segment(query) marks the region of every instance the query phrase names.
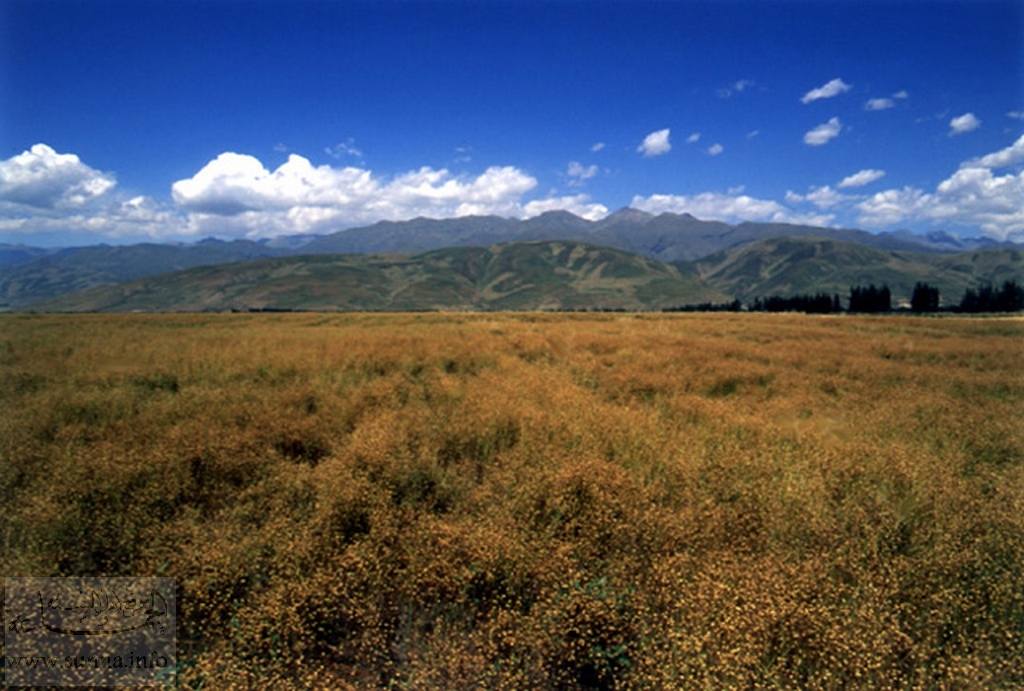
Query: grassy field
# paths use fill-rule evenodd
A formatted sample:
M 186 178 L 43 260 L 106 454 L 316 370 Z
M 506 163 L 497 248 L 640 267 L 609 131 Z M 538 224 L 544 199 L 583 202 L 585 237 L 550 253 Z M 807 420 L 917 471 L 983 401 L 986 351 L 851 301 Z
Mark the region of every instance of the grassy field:
M 864 689 L 1020 688 L 1024 681 L 1024 320 L 780 315 L 515 314 L 0 316 L 0 522 L 3 576 L 155 574 L 178 579 L 182 688 L 611 689 L 743 688 Z

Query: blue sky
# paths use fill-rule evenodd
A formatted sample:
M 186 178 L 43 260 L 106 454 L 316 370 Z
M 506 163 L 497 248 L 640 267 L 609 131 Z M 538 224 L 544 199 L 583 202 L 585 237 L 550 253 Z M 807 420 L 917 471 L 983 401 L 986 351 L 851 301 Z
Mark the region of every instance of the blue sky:
M 558 208 L 596 219 L 625 206 L 725 220 L 782 221 L 881 230 L 936 231 L 1024 240 L 1024 3 L 975 1 L 744 2 L 420 1 L 351 2 L 262 0 L 3 0 L 0 4 L 0 241 L 40 245 L 246 237 L 328 232 L 383 220 L 480 214 L 525 217 Z

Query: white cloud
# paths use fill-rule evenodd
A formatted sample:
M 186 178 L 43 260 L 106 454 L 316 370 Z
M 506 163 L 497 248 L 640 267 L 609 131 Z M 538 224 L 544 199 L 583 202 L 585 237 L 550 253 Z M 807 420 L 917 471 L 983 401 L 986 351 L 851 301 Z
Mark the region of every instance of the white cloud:
M 603 150 L 607 145 L 603 142 L 598 142 L 591 146 L 590 151 L 595 153 Z
M 775 201 L 758 199 L 742 194 L 737 195 L 709 192 L 690 196 L 655 194 L 647 197 L 635 196 L 629 206 L 654 214 L 667 212 L 679 214 L 688 213 L 700 219 L 712 219 L 728 222 L 751 221 L 767 221 L 825 226 L 835 220 L 833 215 L 809 214 L 798 214 Z
M 293 154 L 273 172 L 255 157 L 227 152 L 208 163 L 192 177 L 173 183 L 171 190 L 175 206 L 160 204 L 147 197 L 117 198 L 114 179 L 87 166 L 72 154 L 58 154 L 43 144 L 0 163 L 0 232 L 13 234 L 78 233 L 116 238 L 184 239 L 191 236 L 254 237 L 329 231 L 386 220 L 405 220 L 420 216 L 439 218 L 488 214 L 521 218 L 561 208 L 586 218 L 599 219 L 609 211 L 585 195 L 524 199 L 538 184 L 533 177 L 515 167 L 492 167 L 473 177 L 425 167 L 386 179 L 358 167 L 313 166 L 307 159 Z M 580 166 L 572 169 L 582 180 L 597 173 L 597 168 Z
M 642 143 L 637 149 L 638 152 L 642 153 L 647 157 L 652 157 L 661 155 L 670 151 L 672 147 L 669 139 L 671 130 L 667 128 L 650 133 L 646 136 Z
M 843 179 L 838 185 L 839 188 L 861 187 L 876 181 L 885 176 L 885 171 L 873 169 L 865 169 Z
M 957 171 L 937 185 L 933 193 L 909 186 L 884 190 L 872 195 L 843 194 L 828 186 L 813 188 L 805 195 L 787 191 L 785 201 L 792 205 L 808 203 L 840 213 L 853 213 L 857 225 L 870 228 L 883 228 L 906 223 L 928 223 L 977 229 L 986 235 L 1000 239 L 1024 240 L 1024 173 L 1019 166 L 1024 162 L 1024 135 L 1014 142 L 1002 150 L 963 162 Z M 861 187 L 881 179 L 886 173 L 880 170 L 864 169 L 846 178 L 836 185 L 840 189 Z M 1010 172 L 1001 175 L 996 171 L 1010 167 Z
M 350 138 L 346 142 L 337 144 L 331 147 L 326 147 L 323 151 L 335 159 L 339 159 L 349 156 L 362 159 L 363 153 L 354 145 L 354 139 Z
M 973 159 L 963 164 L 961 167 L 972 167 L 995 168 L 1007 167 L 1024 161 L 1024 134 L 1011 145 L 997 152 Z
M 184 220 L 179 214 L 158 204 L 148 197 L 140 196 L 124 201 L 112 201 L 99 207 L 62 214 L 56 213 L 11 214 L 7 208 L 0 211 L 0 233 L 24 235 L 40 235 L 49 234 L 66 238 L 70 235 L 86 235 L 90 237 L 127 238 L 137 241 L 142 238 L 157 240 L 183 236 L 186 231 Z
M 806 133 L 803 140 L 806 145 L 817 146 L 823 145 L 841 133 L 842 126 L 838 117 L 833 117 L 826 123 L 819 125 Z
M 895 106 L 894 100 L 890 98 L 873 98 L 868 100 L 864 108 L 869 111 L 879 111 L 889 109 Z
M 859 223 L 871 227 L 877 227 L 897 224 L 920 214 L 930 203 L 929 197 L 920 190 L 908 186 L 900 190 L 892 189 L 877 193 L 857 206 L 860 212 Z
M 172 195 L 176 205 L 188 212 L 228 217 L 250 212 L 291 212 L 298 219 L 330 219 L 342 217 L 353 221 L 410 218 L 420 215 L 463 215 L 481 210 L 491 213 L 514 211 L 519 197 L 537 185 L 534 178 L 512 167 L 491 167 L 475 179 L 457 178 L 446 170 L 436 170 L 426 167 L 396 176 L 391 182 L 378 179 L 368 170 L 353 167 L 335 168 L 327 166 L 314 167 L 307 159 L 294 154 L 275 171 L 271 172 L 255 157 L 228 152 L 220 155 L 192 177 L 172 184 Z M 292 232 L 311 232 L 311 228 L 297 228 Z
M 21 154 L 0 162 L 0 232 L 23 234 L 88 234 L 92 236 L 157 238 L 180 232 L 183 227 L 182 218 L 172 210 L 162 207 L 148 197 L 138 196 L 126 200 L 117 194 L 115 176 L 100 172 L 85 164 L 75 154 L 60 154 L 47 145 L 39 143 Z
M 984 233 L 1005 239 L 1009 238 L 1024 239 L 1024 171 L 1003 176 L 994 176 L 991 169 L 967 167 L 959 170 L 949 178 L 938 185 L 934 203 L 929 210 L 928 216 L 932 219 L 979 227 Z
M 566 175 L 570 178 L 569 185 L 580 185 L 585 181 L 594 177 L 598 174 L 600 168 L 596 165 L 584 166 L 578 162 L 574 161 L 569 163 Z
M 933 193 L 910 187 L 879 192 L 857 205 L 860 223 L 869 227 L 880 227 L 908 221 L 922 220 L 978 228 L 985 234 L 1000 239 L 1024 240 L 1024 171 L 1011 172 L 1005 175 L 995 175 L 992 170 L 1012 166 L 1024 161 L 1024 135 L 1010 146 L 1000 151 L 967 161 L 952 175 L 938 185 Z
M 519 168 L 494 166 L 476 175 L 457 175 L 447 170 L 425 167 L 387 178 L 360 167 L 315 166 L 295 154 L 274 171 L 252 156 L 224 152 L 190 177 L 171 186 L 175 207 L 143 196 L 120 194 L 113 175 L 95 170 L 71 154 L 59 154 L 46 145 L 39 145 L 0 163 L 0 233 L 78 233 L 92 237 L 172 239 L 210 235 L 222 237 L 262 237 L 292 233 L 327 232 L 384 220 L 401 220 L 422 216 L 443 218 L 480 213 L 522 218 L 561 208 L 591 220 L 606 216 L 608 209 L 584 194 L 536 196 L 537 180 Z M 1024 135 L 1004 148 L 966 161 L 931 191 L 909 187 L 884 190 L 872 195 L 844 194 L 846 188 L 859 188 L 883 178 L 884 170 L 863 169 L 830 186 L 812 187 L 805 195 L 788 191 L 782 203 L 743 194 L 743 187 L 686 196 L 666 194 L 633 197 L 633 207 L 654 213 L 668 211 L 733 222 L 749 220 L 830 225 L 839 217 L 869 229 L 913 222 L 972 228 L 996 238 L 1024 240 Z M 565 174 L 579 182 L 600 174 L 598 168 L 572 162 Z M 836 117 L 832 129 L 842 129 Z
M 284 234 L 325 232 L 386 220 L 406 220 L 420 216 L 443 218 L 473 215 L 493 215 L 524 218 L 560 208 L 593 220 L 607 215 L 607 208 L 584 195 L 545 198 L 526 202 L 523 197 L 537 186 L 537 179 L 514 167 L 492 167 L 476 177 L 454 175 L 447 170 L 426 167 L 385 180 L 374 175 L 371 171 L 357 168 L 314 167 L 307 159 L 294 155 L 276 171 L 268 171 L 257 158 L 225 152 L 191 178 L 177 182 L 171 187 L 175 202 L 187 214 L 190 233 L 260 237 Z M 566 173 L 580 181 L 595 176 L 599 168 L 573 162 Z
M 707 153 L 713 156 L 716 156 L 720 154 L 724 151 L 724 147 L 720 143 L 716 143 L 707 148 Z
M 909 98 L 909 94 L 905 89 L 895 93 L 891 97 L 873 98 L 868 100 L 864 106 L 865 110 L 872 111 L 877 111 L 889 109 L 895 107 L 895 100 L 903 100 Z
M 972 131 L 980 127 L 981 121 L 972 113 L 968 112 L 967 114 L 952 118 L 949 124 L 950 126 L 949 136 L 952 136 Z
M 1009 118 L 1015 119 L 1024 120 L 1024 112 L 1020 111 L 1011 111 L 1006 114 Z
M 701 139 L 701 133 L 695 132 L 688 136 L 685 143 L 690 144 L 695 143 Z
M 814 187 L 807 195 L 800 195 L 791 191 L 787 191 L 785 197 L 786 201 L 790 203 L 800 203 L 809 202 L 821 209 L 828 209 L 847 201 L 851 198 L 840 193 L 827 185 L 822 187 Z
M 830 81 L 821 87 L 808 91 L 801 99 L 802 103 L 807 104 L 820 99 L 831 98 L 848 91 L 852 88 L 851 85 L 844 83 L 842 79 L 837 78 Z
M 0 203 L 19 205 L 45 210 L 67 210 L 81 208 L 98 200 L 117 185 L 113 175 L 100 172 L 86 165 L 75 154 L 60 154 L 45 144 L 39 143 L 21 154 L 0 162 Z

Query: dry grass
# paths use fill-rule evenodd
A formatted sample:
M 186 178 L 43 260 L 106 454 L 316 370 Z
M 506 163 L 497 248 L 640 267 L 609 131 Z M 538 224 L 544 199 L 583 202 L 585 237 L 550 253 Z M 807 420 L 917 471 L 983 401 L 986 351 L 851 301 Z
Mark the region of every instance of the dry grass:
M 627 689 L 694 688 L 919 689 L 1013 688 L 1024 685 L 1024 367 L 1024 321 L 759 315 L 422 315 L 1 316 L 0 321 L 3 576 L 150 574 L 178 579 L 183 688 Z

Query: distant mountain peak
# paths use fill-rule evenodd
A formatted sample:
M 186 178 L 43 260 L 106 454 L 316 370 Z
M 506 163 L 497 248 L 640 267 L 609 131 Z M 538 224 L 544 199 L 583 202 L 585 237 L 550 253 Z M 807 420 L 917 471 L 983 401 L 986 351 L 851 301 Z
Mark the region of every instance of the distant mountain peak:
M 652 214 L 632 207 L 626 206 L 616 211 L 605 218 L 605 221 L 613 220 L 618 221 L 643 222 L 649 220 L 654 217 Z
M 557 209 L 555 210 L 546 211 L 535 217 L 539 218 L 551 219 L 555 218 L 569 218 L 578 219 L 579 217 L 569 211 L 562 209 Z

